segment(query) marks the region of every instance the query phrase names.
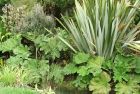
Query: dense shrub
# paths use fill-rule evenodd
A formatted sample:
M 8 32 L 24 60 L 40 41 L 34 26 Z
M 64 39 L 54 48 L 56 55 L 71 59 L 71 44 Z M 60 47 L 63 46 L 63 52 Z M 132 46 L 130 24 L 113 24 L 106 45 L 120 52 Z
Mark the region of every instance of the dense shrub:
M 76 0 L 75 5 L 73 0 L 11 0 L 2 8 L 3 12 L 1 17 L 0 28 L 0 94 L 39 94 L 55 94 L 54 90 L 57 93 L 63 89 L 60 87 L 68 88 L 68 90 L 72 90 L 74 88 L 74 92 L 67 92 L 70 94 L 78 94 L 78 93 L 77 88 L 81 91 L 88 90 L 88 93 L 83 92 L 79 94 L 129 94 L 139 94 L 140 90 L 140 60 L 139 56 L 140 52 L 140 42 L 137 37 L 139 32 L 140 26 L 139 19 L 136 18 L 139 10 L 140 2 L 139 0 L 134 0 L 134 2 L 127 2 L 130 0 Z M 2 5 L 9 0 L 2 0 L 0 3 Z M 63 19 L 61 19 L 61 14 L 63 14 Z M 62 93 L 61 94 L 65 94 L 65 89 Z M 71 8 L 75 8 L 74 10 Z

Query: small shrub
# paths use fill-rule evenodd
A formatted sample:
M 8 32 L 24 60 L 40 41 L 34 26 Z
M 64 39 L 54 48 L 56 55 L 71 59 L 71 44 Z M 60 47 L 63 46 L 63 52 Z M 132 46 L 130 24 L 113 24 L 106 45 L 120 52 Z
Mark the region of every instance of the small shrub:
M 4 26 L 6 29 L 6 31 L 11 32 L 37 32 L 35 33 L 40 34 L 44 33 L 43 34 L 47 32 L 45 28 L 49 29 L 49 30 L 55 27 L 55 21 L 53 16 L 47 15 L 44 13 L 43 8 L 40 4 L 36 4 L 32 7 L 30 11 L 28 11 L 26 10 L 27 6 L 25 5 L 21 5 L 20 7 L 16 7 L 10 4 L 6 4 L 8 5 L 4 5 L 6 6 L 2 8 L 4 9 L 2 9 L 4 13 L 2 17 L 2 20 L 4 24 Z
M 26 84 L 28 77 L 28 73 L 24 71 L 21 69 L 16 68 L 12 67 L 5 66 L 7 67 L 3 67 L 0 72 L 0 85 L 3 86 L 23 86 L 21 85 Z

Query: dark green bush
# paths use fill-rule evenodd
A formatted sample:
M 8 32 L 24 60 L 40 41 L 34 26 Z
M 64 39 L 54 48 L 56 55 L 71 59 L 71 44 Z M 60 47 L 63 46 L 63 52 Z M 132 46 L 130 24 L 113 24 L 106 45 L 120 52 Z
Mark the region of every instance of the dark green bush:
M 0 16 L 2 13 L 2 8 L 6 3 L 10 2 L 10 0 L 0 0 Z

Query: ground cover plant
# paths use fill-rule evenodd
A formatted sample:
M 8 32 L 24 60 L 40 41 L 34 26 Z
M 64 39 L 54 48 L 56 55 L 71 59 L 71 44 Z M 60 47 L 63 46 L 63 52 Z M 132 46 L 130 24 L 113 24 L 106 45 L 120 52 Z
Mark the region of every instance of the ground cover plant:
M 5 88 L 1 88 L 0 90 L 0 94 L 39 94 L 37 92 L 30 90 L 26 89 L 16 88 L 7 87 Z
M 140 10 L 140 0 L 71 0 L 2 0 L 0 2 L 1 9 L 0 28 L 0 94 L 140 94 L 140 42 L 139 37 L 140 29 L 139 16 L 138 14 Z

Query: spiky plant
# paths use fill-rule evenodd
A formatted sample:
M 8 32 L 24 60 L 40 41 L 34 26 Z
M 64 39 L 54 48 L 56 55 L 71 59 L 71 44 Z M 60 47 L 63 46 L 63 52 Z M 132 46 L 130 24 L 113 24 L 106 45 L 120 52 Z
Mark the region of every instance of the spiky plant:
M 93 56 L 96 52 L 97 55 L 102 56 L 106 58 L 110 58 L 113 55 L 115 46 L 118 42 L 119 43 L 123 46 L 122 47 L 127 43 L 135 39 L 135 36 L 139 33 L 138 29 L 140 26 L 140 24 L 132 28 L 130 28 L 130 26 L 133 20 L 137 9 L 140 4 L 140 1 L 138 0 L 135 1 L 134 5 L 130 5 L 129 0 L 83 0 L 83 3 L 81 4 L 76 0 L 75 2 L 76 6 L 74 19 L 68 19 L 64 17 L 63 18 L 65 23 L 63 24 L 62 24 L 72 37 L 73 43 L 76 45 L 74 46 L 73 46 L 68 42 L 60 37 L 60 39 L 64 42 L 75 52 L 80 51 L 92 54 Z
M 127 44 L 129 48 L 139 53 L 140 53 L 140 40 L 138 41 L 134 41 L 130 43 Z

